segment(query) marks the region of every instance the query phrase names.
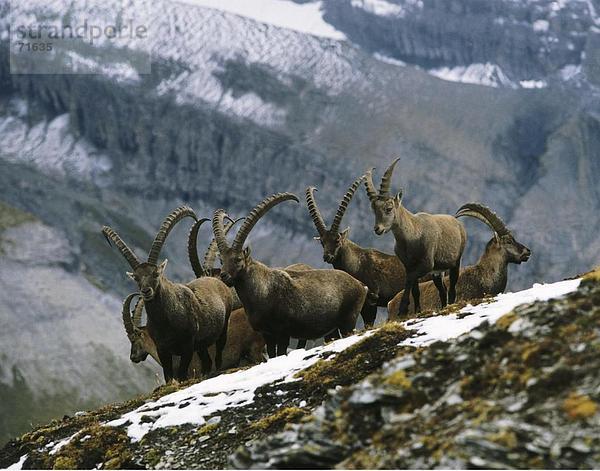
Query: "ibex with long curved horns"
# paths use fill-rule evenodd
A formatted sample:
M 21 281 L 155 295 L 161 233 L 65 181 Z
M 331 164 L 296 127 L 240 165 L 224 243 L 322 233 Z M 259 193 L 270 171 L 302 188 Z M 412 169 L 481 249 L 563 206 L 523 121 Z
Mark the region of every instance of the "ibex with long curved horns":
M 217 210 L 213 217 L 212 225 L 222 261 L 221 278 L 227 285 L 234 286 L 244 306 L 251 325 L 265 336 L 269 357 L 286 353 L 290 336 L 305 339 L 321 338 L 338 328 L 343 336 L 352 332 L 366 297 L 367 288 L 347 273 L 337 270 L 293 270 L 287 271 L 271 268 L 253 259 L 248 248 L 243 247 L 245 241 L 253 227 L 266 212 L 279 203 L 291 200 L 300 202 L 294 194 L 280 193 L 265 199 L 252 210 L 241 226 L 231 246 L 225 240 L 223 222 L 225 215 L 224 210 Z
M 402 190 L 394 198 L 390 192 L 391 180 L 394 168 L 399 159 L 397 159 L 386 169 L 378 193 L 375 189 L 372 178 L 372 169 L 367 172 L 365 183 L 366 189 L 375 217 L 374 231 L 379 236 L 391 230 L 395 238 L 395 253 L 406 268 L 406 281 L 404 293 L 399 308 L 400 314 L 407 314 L 410 294 L 412 291 L 416 312 L 420 311 L 420 295 L 418 279 L 434 271 L 433 281 L 439 293 L 441 303 L 444 307 L 449 302 L 454 304 L 456 297 L 456 284 L 459 273 L 461 259 L 466 242 L 466 232 L 462 223 L 452 216 L 444 214 L 412 213 L 402 205 Z M 439 272 L 449 270 L 450 287 L 447 293 Z
M 230 290 L 218 279 L 207 277 L 197 279 L 187 284 L 174 283 L 167 278 L 164 273 L 167 263 L 166 259 L 158 266 L 160 252 L 169 233 L 176 223 L 187 217 L 198 219 L 190 207 L 180 207 L 173 211 L 164 221 L 154 240 L 146 262 L 141 262 L 115 231 L 107 226 L 103 227 L 102 232 L 109 242 L 113 241 L 133 270 L 129 275 L 137 284 L 143 297 L 148 320 L 148 332 L 155 343 L 167 383 L 174 377 L 172 359 L 173 355 L 182 356 L 176 378 L 182 380 L 187 378 L 188 367 L 194 351 L 198 353 L 202 362 L 202 372 L 207 373 L 211 369 L 212 361 L 208 353 L 208 347 L 216 342 L 216 367 L 221 368 L 221 356 L 226 340 L 228 319 L 231 311 L 232 301 Z
M 345 194 L 338 208 L 330 228 L 328 230 L 314 197 L 315 187 L 306 188 L 306 199 L 309 212 L 318 233 L 318 239 L 323 248 L 323 258 L 325 262 L 332 264 L 334 268 L 345 271 L 369 287 L 369 298 L 374 297 L 373 302 L 367 301 L 361 313 L 366 327 L 371 327 L 374 323 L 377 312 L 377 306 L 385 307 L 388 303 L 398 292 L 404 288 L 406 271 L 397 256 L 386 254 L 373 248 L 362 248 L 348 238 L 349 227 L 340 233 L 341 222 L 350 202 L 365 176 L 364 175 L 354 181 Z
M 480 220 L 493 230 L 493 236 L 487 244 L 484 252 L 476 264 L 467 267 L 461 270 L 456 287 L 458 301 L 467 301 L 500 294 L 506 289 L 509 264 L 520 264 L 529 260 L 531 253 L 530 249 L 517 241 L 501 219 L 489 208 L 479 203 L 469 203 L 462 206 L 455 215 L 455 217 L 470 216 Z M 425 310 L 434 310 L 442 308 L 435 285 L 429 281 L 420 283 L 421 301 L 421 307 Z M 399 304 L 403 293 L 398 293 L 388 305 L 388 312 L 391 320 L 395 320 L 399 312 Z
M 222 369 L 226 369 L 257 364 L 264 360 L 263 353 L 265 342 L 262 336 L 251 328 L 246 315 L 243 309 L 237 309 L 232 312 L 229 320 L 227 340 L 222 356 Z M 144 361 L 149 354 L 160 366 L 161 364 L 155 344 L 148 332 L 147 326 L 142 326 L 143 299 L 139 299 L 131 313 L 131 301 L 139 293 L 132 293 L 124 300 L 122 314 L 126 332 L 131 344 L 130 356 L 131 362 L 138 363 Z M 188 378 L 195 377 L 200 377 L 201 365 L 198 357 L 195 353 L 188 368 Z M 214 345 L 209 348 L 209 354 L 214 357 L 216 352 Z

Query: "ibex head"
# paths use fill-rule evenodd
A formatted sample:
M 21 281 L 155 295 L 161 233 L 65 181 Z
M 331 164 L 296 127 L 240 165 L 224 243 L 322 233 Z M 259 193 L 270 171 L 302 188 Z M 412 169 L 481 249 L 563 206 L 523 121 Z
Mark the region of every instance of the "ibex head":
M 494 250 L 503 254 L 508 262 L 519 264 L 528 261 L 531 255 L 531 250 L 527 247 L 517 241 L 510 230 L 506 226 L 499 216 L 488 207 L 479 203 L 468 203 L 459 208 L 455 217 L 468 216 L 473 217 L 483 222 L 492 230 L 494 234 L 493 238 L 489 241 L 486 247 L 486 252 Z
M 340 232 L 340 227 L 342 219 L 352 198 L 365 176 L 363 175 L 352 184 L 347 191 L 339 206 L 330 229 L 327 228 L 322 217 L 315 200 L 314 195 L 316 188 L 312 187 L 307 188 L 306 193 L 307 204 L 309 212 L 319 235 L 315 239 L 319 240 L 323 248 L 323 258 L 326 263 L 333 263 L 338 256 L 339 251 L 346 241 L 349 231 L 348 227 L 344 231 Z
M 392 227 L 395 216 L 395 209 L 401 205 L 402 195 L 402 190 L 396 196 L 392 196 L 390 192 L 391 180 L 395 166 L 400 159 L 398 157 L 388 168 L 383 175 L 380 186 L 379 193 L 374 187 L 371 168 L 366 174 L 365 183 L 366 190 L 373 210 L 375 214 L 375 219 L 374 232 L 378 235 L 388 232 Z
M 212 224 L 214 236 L 217 243 L 222 265 L 220 276 L 223 282 L 229 286 L 233 286 L 238 278 L 244 273 L 251 260 L 250 249 L 243 247 L 245 241 L 253 227 L 264 214 L 270 209 L 283 201 L 292 200 L 299 202 L 298 198 L 294 195 L 290 193 L 281 193 L 270 196 L 264 200 L 253 209 L 245 219 L 242 225 L 237 233 L 231 246 L 230 247 L 225 237 L 224 220 L 226 214 L 224 210 L 220 209 L 215 212 L 213 217 Z
M 123 241 L 120 237 L 114 230 L 107 226 L 102 227 L 102 232 L 105 236 L 108 242 L 114 242 L 121 253 L 128 262 L 133 271 L 127 273 L 136 283 L 145 301 L 151 301 L 158 291 L 167 263 L 166 258 L 162 263 L 158 264 L 158 260 L 160 252 L 169 233 L 174 226 L 181 220 L 186 217 L 190 217 L 196 220 L 198 219 L 193 210 L 185 205 L 174 210 L 163 222 L 153 242 L 146 262 L 141 262 L 133 252 Z
M 149 353 L 146 346 L 147 343 L 146 338 L 148 334 L 145 328 L 141 326 L 141 320 L 143 305 L 139 299 L 132 314 L 130 310 L 131 303 L 134 297 L 139 296 L 138 293 L 133 293 L 128 295 L 123 304 L 122 315 L 127 336 L 131 343 L 130 358 L 131 362 L 138 363 L 144 361 L 147 357 Z

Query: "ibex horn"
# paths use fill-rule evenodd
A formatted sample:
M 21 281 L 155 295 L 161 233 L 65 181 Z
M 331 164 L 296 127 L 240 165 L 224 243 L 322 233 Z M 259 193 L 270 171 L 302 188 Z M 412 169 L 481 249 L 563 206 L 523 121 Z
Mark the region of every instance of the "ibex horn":
M 325 223 L 319 210 L 314 197 L 314 191 L 318 190 L 314 187 L 308 187 L 305 192 L 308 209 L 311 217 L 319 235 L 322 237 L 327 230 Z
M 390 194 L 391 179 L 395 167 L 400 158 L 396 158 L 393 162 L 388 168 L 385 172 L 382 178 L 380 188 L 380 192 L 379 190 L 381 196 L 389 196 Z
M 368 197 L 371 202 L 377 198 L 377 192 L 374 186 L 372 174 L 374 168 L 372 168 L 366 172 L 365 177 L 365 184 L 366 190 Z
M 174 226 L 181 220 L 186 217 L 190 217 L 197 221 L 198 219 L 191 207 L 183 206 L 174 210 L 163 222 L 152 244 L 148 257 L 148 263 L 157 264 L 158 259 L 160 252 L 169 233 Z
M 124 325 L 128 338 L 132 337 L 134 333 L 134 325 L 132 321 L 130 306 L 132 301 L 134 297 L 139 296 L 138 293 L 130 293 L 125 299 L 123 303 L 122 312 L 122 316 Z
M 205 269 L 202 265 L 198 257 L 197 246 L 197 236 L 200 228 L 204 222 L 210 221 L 210 218 L 202 218 L 194 223 L 191 229 L 188 236 L 188 257 L 194 273 L 197 278 L 208 275 L 207 274 Z
M 363 175 L 355 180 L 349 188 L 343 198 L 339 206 L 334 218 L 331 228 L 331 232 L 338 232 L 343 217 L 346 211 L 348 206 L 360 184 L 365 177 L 365 175 Z
M 499 216 L 488 207 L 480 203 L 468 203 L 460 207 L 455 216 L 455 217 L 468 216 L 475 218 L 483 222 L 487 225 L 500 236 L 505 235 L 510 233 L 510 230 L 506 226 Z
M 215 237 L 211 242 L 208 247 L 204 257 L 204 267 L 209 277 L 214 267 L 215 260 L 218 253 L 218 247 Z M 232 227 L 238 222 L 244 218 L 239 218 L 234 220 L 227 216 L 226 215 L 226 219 L 228 219 L 229 223 L 225 224 L 224 231 L 224 235 L 226 236 Z
M 125 243 L 117 233 L 111 228 L 107 226 L 103 226 L 102 233 L 110 245 L 112 240 L 120 252 L 130 265 L 133 270 L 141 263 L 137 257 L 129 247 Z
M 297 196 L 291 193 L 278 193 L 267 198 L 257 205 L 250 213 L 243 223 L 236 236 L 232 245 L 233 249 L 241 249 L 247 237 L 254 226 L 263 215 L 274 206 L 285 201 L 292 200 L 299 203 L 299 200 Z

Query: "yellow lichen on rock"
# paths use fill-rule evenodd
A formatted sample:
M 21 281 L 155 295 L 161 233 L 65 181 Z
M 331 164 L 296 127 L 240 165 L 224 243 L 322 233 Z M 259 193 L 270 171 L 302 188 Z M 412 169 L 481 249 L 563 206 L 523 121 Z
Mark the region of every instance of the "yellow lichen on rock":
M 585 419 L 590 417 L 597 413 L 598 409 L 598 404 L 589 397 L 589 396 L 576 393 L 572 393 L 563 401 L 563 409 L 571 419 Z

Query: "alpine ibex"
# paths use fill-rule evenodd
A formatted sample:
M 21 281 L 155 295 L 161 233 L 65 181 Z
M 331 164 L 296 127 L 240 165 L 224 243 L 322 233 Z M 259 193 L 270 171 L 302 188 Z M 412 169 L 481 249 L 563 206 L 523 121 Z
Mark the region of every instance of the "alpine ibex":
M 201 225 L 206 222 L 211 220 L 207 218 L 203 218 L 195 222 L 190 231 L 188 237 L 188 255 L 193 271 L 197 278 L 205 276 L 210 276 L 218 278 L 220 273 L 220 269 L 214 267 L 215 260 L 218 252 L 218 248 L 216 242 L 213 238 L 206 250 L 204 257 L 204 265 L 200 262 L 197 249 L 197 236 Z M 230 288 L 232 299 L 232 310 L 238 309 L 243 307 L 234 288 Z M 226 216 L 228 222 L 225 226 L 225 236 L 235 224 L 244 218 L 239 218 L 234 220 Z
M 464 205 L 458 211 L 455 217 L 470 216 L 479 219 L 491 228 L 494 234 L 491 240 L 487 244 L 483 254 L 475 265 L 469 266 L 461 270 L 456 286 L 457 294 L 457 300 L 464 301 L 482 298 L 489 295 L 494 296 L 505 291 L 507 285 L 508 273 L 508 263 L 520 264 L 529 260 L 531 253 L 531 249 L 516 241 L 513 235 L 503 222 L 490 208 L 478 203 L 469 203 Z M 442 308 L 435 285 L 429 281 L 420 284 L 421 300 L 421 307 L 425 310 L 434 310 Z M 402 293 L 398 293 L 388 304 L 388 311 L 390 320 L 398 319 L 399 307 Z
M 315 200 L 314 193 L 315 187 L 306 188 L 306 199 L 309 212 L 318 233 L 317 237 L 323 248 L 323 258 L 325 262 L 332 264 L 334 268 L 348 273 L 369 287 L 369 299 L 363 308 L 362 315 L 366 327 L 372 327 L 377 314 L 377 306 L 385 307 L 390 300 L 400 291 L 404 288 L 406 275 L 404 267 L 397 256 L 387 254 L 371 248 L 362 248 L 348 238 L 349 227 L 340 233 L 340 227 L 343 217 L 352 198 L 365 176 L 363 175 L 350 186 L 343 198 L 338 208 L 330 228 L 328 230 Z
M 337 270 L 284 270 L 271 268 L 251 258 L 249 247 L 243 248 L 245 240 L 256 223 L 272 207 L 284 201 L 299 201 L 295 195 L 288 193 L 279 193 L 265 199 L 252 210 L 241 226 L 231 246 L 225 240 L 223 221 L 226 212 L 217 209 L 213 217 L 212 225 L 222 261 L 221 278 L 227 285 L 234 286 L 243 304 L 252 327 L 265 335 L 269 357 L 286 354 L 290 336 L 305 339 L 320 338 L 337 329 L 344 335 L 351 333 L 365 301 L 367 288 L 347 273 Z
M 406 284 L 399 310 L 402 315 L 408 312 L 409 296 L 412 291 L 416 312 L 421 310 L 420 303 L 419 278 L 433 272 L 433 281 L 439 293 L 442 306 L 446 305 L 448 301 L 454 304 L 456 297 L 456 284 L 459 273 L 461 259 L 466 242 L 466 232 L 462 223 L 452 216 L 444 214 L 412 213 L 402 205 L 402 190 L 394 198 L 390 193 L 391 180 L 394 168 L 399 159 L 397 159 L 386 169 L 378 193 L 375 189 L 372 178 L 372 169 L 367 172 L 365 183 L 366 189 L 375 217 L 374 231 L 378 236 L 391 230 L 395 238 L 395 253 L 406 268 Z M 440 272 L 449 269 L 449 289 L 447 293 Z
M 232 301 L 230 290 L 218 279 L 207 277 L 196 279 L 186 285 L 170 281 L 164 274 L 167 263 L 166 259 L 158 266 L 160 252 L 169 233 L 176 223 L 186 217 L 198 219 L 190 207 L 180 207 L 173 211 L 164 221 L 153 242 L 146 262 L 141 262 L 115 231 L 107 226 L 103 227 L 102 232 L 108 240 L 114 243 L 133 270 L 129 275 L 136 283 L 144 300 L 148 321 L 148 332 L 155 343 L 162 366 L 166 383 L 174 378 L 173 372 L 172 355 L 181 356 L 177 379 L 187 379 L 188 367 L 194 351 L 198 353 L 202 363 L 202 373 L 208 373 L 213 363 L 208 353 L 208 347 L 216 342 L 216 367 L 221 368 L 221 356 L 226 340 L 228 319 L 231 311 Z
M 227 369 L 256 364 L 264 360 L 263 353 L 265 342 L 263 336 L 251 328 L 246 315 L 243 309 L 238 309 L 232 312 L 229 320 L 227 340 L 222 357 L 222 369 Z M 130 360 L 136 364 L 145 360 L 149 354 L 160 366 L 161 364 L 155 344 L 148 332 L 147 326 L 142 326 L 143 300 L 139 299 L 131 313 L 130 308 L 132 300 L 139 293 L 132 293 L 124 301 L 122 314 L 126 332 L 131 344 Z M 201 366 L 198 356 L 194 354 L 188 369 L 188 377 L 199 377 Z M 215 345 L 209 347 L 210 356 L 215 356 Z

